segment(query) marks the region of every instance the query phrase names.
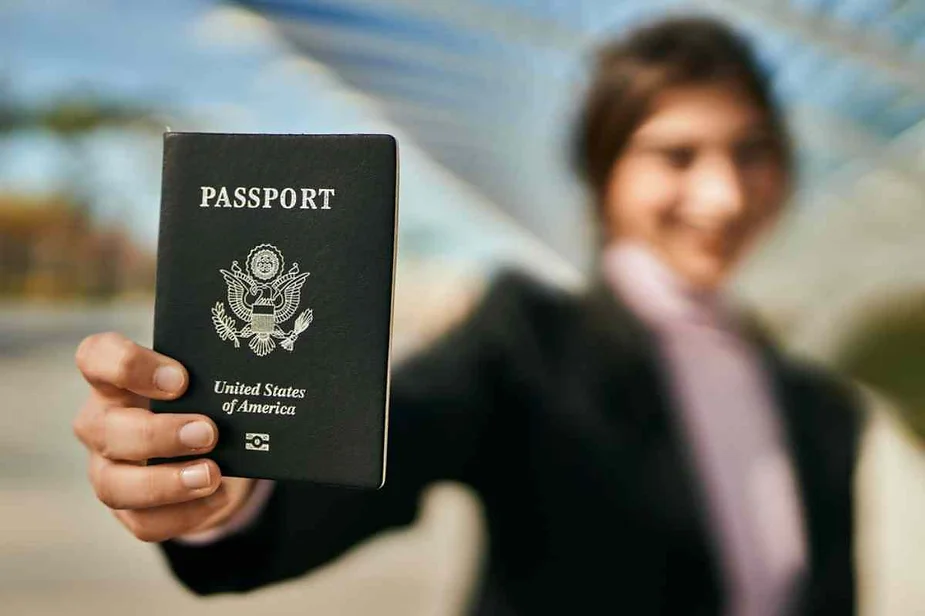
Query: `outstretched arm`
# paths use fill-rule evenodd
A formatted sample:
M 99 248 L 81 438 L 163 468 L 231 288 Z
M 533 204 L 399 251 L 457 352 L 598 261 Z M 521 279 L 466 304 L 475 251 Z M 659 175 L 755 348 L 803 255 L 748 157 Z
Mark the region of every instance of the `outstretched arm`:
M 162 545 L 173 570 L 184 583 L 198 593 L 241 591 L 298 576 L 339 556 L 356 543 L 387 528 L 411 523 L 422 488 L 433 481 L 447 478 L 478 486 L 479 469 L 487 466 L 484 457 L 491 454 L 481 445 L 493 416 L 497 387 L 505 368 L 501 341 L 510 329 L 511 308 L 516 305 L 516 288 L 500 280 L 492 288 L 478 309 L 460 326 L 443 337 L 436 345 L 399 368 L 392 381 L 386 486 L 377 491 L 354 490 L 299 482 L 278 482 L 261 515 L 247 529 L 209 545 L 197 546 L 169 540 Z

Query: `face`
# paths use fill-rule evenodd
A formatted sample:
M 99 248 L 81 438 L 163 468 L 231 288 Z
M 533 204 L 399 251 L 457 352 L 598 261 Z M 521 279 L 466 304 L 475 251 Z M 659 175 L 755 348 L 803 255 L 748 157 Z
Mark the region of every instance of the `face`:
M 640 124 L 612 169 L 606 196 L 607 227 L 610 237 L 644 242 L 656 251 L 671 268 L 696 288 L 715 288 L 723 283 L 756 239 L 776 221 L 787 192 L 787 175 L 780 160 L 771 131 L 760 109 L 731 85 L 697 85 L 665 90 L 656 100 L 650 115 Z

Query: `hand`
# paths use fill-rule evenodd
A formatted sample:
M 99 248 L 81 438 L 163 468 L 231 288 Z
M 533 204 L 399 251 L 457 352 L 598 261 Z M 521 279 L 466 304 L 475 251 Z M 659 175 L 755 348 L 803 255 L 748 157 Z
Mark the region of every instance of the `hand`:
M 97 496 L 136 537 L 144 541 L 162 541 L 188 533 L 206 530 L 222 523 L 244 504 L 254 484 L 254 480 L 222 478 L 216 462 L 207 459 L 145 466 L 149 458 L 206 454 L 214 448 L 219 434 L 214 422 L 204 415 L 184 414 L 156 414 L 147 409 L 147 399 L 174 399 L 183 393 L 188 383 L 188 375 L 181 364 L 114 333 L 103 333 L 87 337 L 77 349 L 76 360 L 79 369 L 92 388 L 89 397 L 73 422 L 74 433 L 89 450 L 89 477 Z

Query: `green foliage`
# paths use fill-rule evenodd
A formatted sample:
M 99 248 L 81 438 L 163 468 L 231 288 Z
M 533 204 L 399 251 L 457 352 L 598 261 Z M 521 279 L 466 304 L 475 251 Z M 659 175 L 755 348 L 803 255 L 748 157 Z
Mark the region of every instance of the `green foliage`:
M 0 98 L 0 135 L 18 130 L 43 129 L 65 138 L 78 136 L 106 127 L 133 127 L 152 130 L 163 130 L 163 126 L 157 121 L 152 110 L 135 104 L 104 100 L 91 96 L 72 96 L 59 99 L 37 107 L 23 106 L 12 101 L 7 97 Z
M 887 395 L 898 404 L 905 420 L 921 438 L 925 440 L 925 292 L 920 292 L 883 306 L 869 315 L 841 349 L 838 360 L 839 368 L 851 376 L 872 386 Z

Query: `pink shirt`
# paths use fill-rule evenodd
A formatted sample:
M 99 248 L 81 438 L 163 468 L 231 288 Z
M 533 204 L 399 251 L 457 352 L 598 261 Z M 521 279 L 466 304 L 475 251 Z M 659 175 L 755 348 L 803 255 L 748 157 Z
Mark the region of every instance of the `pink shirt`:
M 688 443 L 693 454 L 727 588 L 727 614 L 734 616 L 775 616 L 785 613 L 808 561 L 803 515 L 792 464 L 766 375 L 755 348 L 740 335 L 733 308 L 718 294 L 691 289 L 647 247 L 622 242 L 605 250 L 604 271 L 615 291 L 655 335 Z

